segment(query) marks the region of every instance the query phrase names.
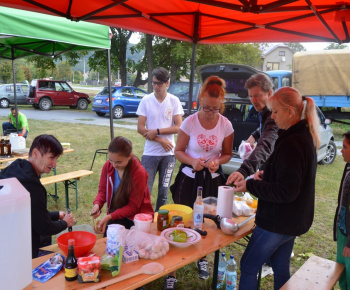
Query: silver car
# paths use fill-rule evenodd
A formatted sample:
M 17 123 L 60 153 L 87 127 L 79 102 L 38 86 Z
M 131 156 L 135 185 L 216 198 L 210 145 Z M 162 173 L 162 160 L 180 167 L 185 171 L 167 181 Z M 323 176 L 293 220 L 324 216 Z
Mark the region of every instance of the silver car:
M 224 115 L 231 121 L 234 129 L 233 155 L 230 161 L 226 164 L 222 165 L 223 170 L 226 175 L 229 175 L 240 167 L 243 162 L 238 153 L 238 149 L 242 140 L 248 139 L 252 132 L 259 127 L 258 114 L 250 102 L 247 91 L 244 87 L 246 80 L 252 75 L 261 72 L 251 67 L 245 65 L 225 64 L 218 64 L 214 65 L 208 65 L 197 67 L 197 70 L 201 78 L 202 83 L 208 77 L 212 75 L 216 75 L 222 78 L 226 81 L 226 88 L 227 94 L 226 98 Z M 317 110 L 320 121 L 319 131 L 321 142 L 317 157 L 317 161 L 321 164 L 331 164 L 335 160 L 337 148 L 334 142 L 334 137 L 333 132 L 330 126 L 331 121 L 325 118 L 321 111 L 317 106 Z
M 2 84 L 4 85 L 0 85 L 0 107 L 3 108 L 8 108 L 10 104 L 14 104 L 14 85 L 12 84 Z M 29 96 L 29 85 L 25 84 L 16 84 L 16 92 L 17 104 L 27 104 L 26 98 Z

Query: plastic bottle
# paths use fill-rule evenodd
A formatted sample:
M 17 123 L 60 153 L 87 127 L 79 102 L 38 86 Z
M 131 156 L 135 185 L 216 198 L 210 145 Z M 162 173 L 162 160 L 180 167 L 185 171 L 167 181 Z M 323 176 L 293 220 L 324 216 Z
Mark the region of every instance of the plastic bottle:
M 68 253 L 65 264 L 65 279 L 68 281 L 73 281 L 77 279 L 78 275 L 78 269 L 77 260 L 75 255 L 74 248 L 75 240 L 73 239 L 69 239 L 68 242 Z
M 221 289 L 222 288 L 224 284 L 226 271 L 227 265 L 227 260 L 225 254 L 226 253 L 222 253 L 220 258 L 219 259 L 218 268 L 217 285 L 217 289 Z
M 237 288 L 237 265 L 234 259 L 234 256 L 232 255 L 231 254 L 230 259 L 227 263 L 226 274 L 226 290 L 236 290 Z
M 197 198 L 194 204 L 193 209 L 193 224 L 194 228 L 196 228 L 202 230 L 203 219 L 204 209 L 204 204 L 202 198 L 202 191 L 203 189 L 200 185 L 197 189 Z

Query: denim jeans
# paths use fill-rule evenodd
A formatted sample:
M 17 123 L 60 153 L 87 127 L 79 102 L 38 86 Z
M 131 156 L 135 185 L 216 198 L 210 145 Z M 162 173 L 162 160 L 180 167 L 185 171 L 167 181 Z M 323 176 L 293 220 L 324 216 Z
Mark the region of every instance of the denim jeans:
M 290 277 L 290 259 L 294 244 L 295 236 L 291 236 L 283 235 L 267 231 L 257 226 L 256 226 L 246 249 L 240 261 L 241 275 L 239 285 L 239 290 L 248 290 L 257 289 L 257 275 L 262 266 L 265 262 L 270 261 L 274 274 L 274 289 L 280 289 L 287 281 Z
M 4 122 L 3 124 L 2 122 L 3 133 L 5 136 L 6 131 L 10 131 L 16 134 L 17 130 L 13 125 L 12 123 L 8 122 Z M 26 138 L 28 133 L 28 129 L 23 137 Z M 19 135 L 20 134 L 22 133 L 22 130 L 18 130 Z
M 142 158 L 141 163 L 148 173 L 149 176 L 148 181 L 148 186 L 151 195 L 152 191 L 153 185 L 157 172 L 159 172 L 158 194 L 155 211 L 157 211 L 163 205 L 167 204 L 168 191 L 172 177 L 172 174 L 176 164 L 176 160 L 174 155 L 160 156 L 151 156 L 143 155 Z

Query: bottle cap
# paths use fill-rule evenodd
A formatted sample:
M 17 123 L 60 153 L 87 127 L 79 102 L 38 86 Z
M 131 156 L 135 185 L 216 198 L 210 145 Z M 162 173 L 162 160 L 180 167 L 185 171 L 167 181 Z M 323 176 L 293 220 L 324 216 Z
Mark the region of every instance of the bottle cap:
M 75 244 L 75 240 L 73 239 L 69 239 L 68 242 L 68 246 L 74 246 Z
M 159 209 L 158 214 L 162 214 L 165 215 L 169 213 L 169 210 L 163 209 L 161 210 L 160 211 Z

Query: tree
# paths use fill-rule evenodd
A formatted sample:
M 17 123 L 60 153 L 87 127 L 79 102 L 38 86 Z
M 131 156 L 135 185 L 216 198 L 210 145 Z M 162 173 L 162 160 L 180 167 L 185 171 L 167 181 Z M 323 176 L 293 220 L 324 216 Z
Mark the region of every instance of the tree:
M 121 81 L 122 86 L 125 86 L 127 83 L 127 61 L 126 56 L 128 43 L 133 31 L 131 31 L 119 28 L 111 28 L 112 35 L 111 44 L 111 66 L 113 69 L 114 73 L 116 73 L 119 67 L 120 71 Z M 105 51 L 96 51 L 93 55 L 89 60 L 88 63 L 91 69 L 98 71 L 103 70 L 101 69 L 107 70 L 107 55 Z
M 1 60 L 0 63 L 0 80 L 5 83 L 9 83 L 12 77 L 12 68 L 11 61 L 7 60 Z
M 53 74 L 53 78 L 57 80 L 70 80 L 72 75 L 72 71 L 71 67 L 67 61 L 61 61 L 63 62 L 59 62 L 56 68 L 57 68 Z
M 282 43 L 287 46 L 295 53 L 295 52 L 306 51 L 306 49 L 301 43 L 291 42 L 284 42 L 286 43 Z
M 332 43 L 330 45 L 325 48 L 324 49 L 324 50 L 339 49 L 349 49 L 349 48 L 346 44 Z

